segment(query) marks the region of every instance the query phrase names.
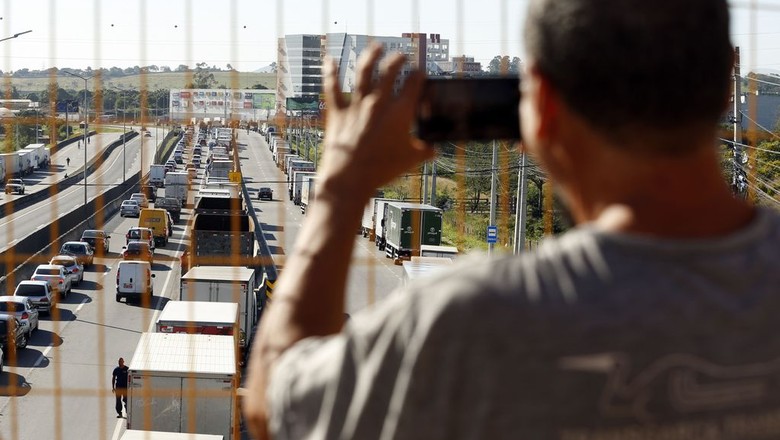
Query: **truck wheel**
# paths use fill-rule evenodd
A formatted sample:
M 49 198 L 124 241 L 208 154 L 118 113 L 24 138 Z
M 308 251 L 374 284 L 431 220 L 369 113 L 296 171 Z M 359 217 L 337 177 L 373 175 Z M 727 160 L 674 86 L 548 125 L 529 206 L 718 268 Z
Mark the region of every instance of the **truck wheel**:
M 115 297 L 116 302 L 121 302 L 121 297 L 118 293 Z

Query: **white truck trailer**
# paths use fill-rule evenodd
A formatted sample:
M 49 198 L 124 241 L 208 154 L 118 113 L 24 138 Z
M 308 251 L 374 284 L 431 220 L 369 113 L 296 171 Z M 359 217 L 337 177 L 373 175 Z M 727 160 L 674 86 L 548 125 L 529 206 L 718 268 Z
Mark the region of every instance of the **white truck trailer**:
M 181 433 L 176 433 L 156 431 L 126 430 L 119 440 L 223 440 L 224 436 L 220 435 Z
M 156 324 L 156 331 L 160 333 L 183 333 L 238 336 L 239 332 L 238 322 L 239 308 L 238 303 L 218 303 L 202 301 L 175 301 L 168 301 L 158 317 Z
M 175 198 L 181 201 L 182 208 L 186 205 L 188 190 L 189 187 L 188 174 L 184 172 L 170 172 L 165 175 L 164 183 L 165 187 L 165 198 Z
M 303 176 L 300 205 L 302 214 L 306 213 L 308 207 L 313 203 L 315 199 L 316 189 L 316 176 Z
M 165 165 L 159 164 L 150 165 L 149 183 L 154 186 L 159 188 L 164 186 L 166 174 Z
M 216 335 L 149 333 L 144 332 L 141 336 L 129 366 L 128 381 L 127 428 L 157 431 L 222 435 L 226 439 L 240 439 L 237 389 L 240 381 L 233 337 Z
M 255 270 L 241 266 L 195 266 L 180 278 L 180 300 L 187 301 L 202 301 L 214 303 L 237 303 L 239 308 L 239 347 L 246 352 L 246 347 L 252 343 L 250 339 L 258 320 L 257 305 L 255 294 Z
M 303 185 L 305 176 L 314 176 L 317 174 L 312 171 L 295 171 L 292 175 L 287 177 L 290 179 L 290 187 L 291 185 L 290 193 L 291 199 L 295 205 L 300 205 L 301 202 L 302 190 Z

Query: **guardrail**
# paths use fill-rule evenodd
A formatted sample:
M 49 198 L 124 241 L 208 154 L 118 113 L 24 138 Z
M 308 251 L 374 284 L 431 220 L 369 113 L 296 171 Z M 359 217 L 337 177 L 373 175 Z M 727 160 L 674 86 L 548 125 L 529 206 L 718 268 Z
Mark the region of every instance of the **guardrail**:
M 255 267 L 256 272 L 263 272 L 263 283 L 255 283 L 259 288 L 257 297 L 260 299 L 261 308 L 265 307 L 266 301 L 272 298 L 272 292 L 278 276 L 278 272 L 273 260 L 273 256 L 267 243 L 265 237 L 261 224 L 257 218 L 255 211 L 251 209 L 252 203 L 245 181 L 242 179 L 241 184 L 243 199 L 249 215 L 254 225 L 255 237 L 258 244 L 258 254 L 260 262 L 260 267 Z

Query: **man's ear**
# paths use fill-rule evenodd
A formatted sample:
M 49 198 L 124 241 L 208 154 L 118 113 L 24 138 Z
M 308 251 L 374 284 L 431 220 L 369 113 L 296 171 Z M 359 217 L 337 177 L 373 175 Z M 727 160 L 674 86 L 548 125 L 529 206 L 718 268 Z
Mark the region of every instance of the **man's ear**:
M 548 140 L 553 136 L 558 127 L 559 111 L 559 107 L 558 96 L 549 80 L 541 72 L 535 72 L 535 92 L 536 96 L 534 102 L 536 106 L 536 112 L 539 118 L 537 129 L 537 135 L 540 140 Z

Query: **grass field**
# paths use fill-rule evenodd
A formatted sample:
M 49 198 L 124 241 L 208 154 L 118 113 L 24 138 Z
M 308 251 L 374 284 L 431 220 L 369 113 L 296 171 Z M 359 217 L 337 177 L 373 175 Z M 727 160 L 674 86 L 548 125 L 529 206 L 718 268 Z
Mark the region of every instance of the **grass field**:
M 185 72 L 171 72 L 169 73 L 150 73 L 143 75 L 133 75 L 104 79 L 103 88 L 117 87 L 124 89 L 141 89 L 142 78 L 145 82 L 147 90 L 151 91 L 160 89 L 183 88 L 188 80 Z M 214 77 L 217 82 L 215 89 L 223 85 L 228 88 L 248 89 L 256 84 L 260 84 L 270 89 L 276 89 L 276 73 L 236 72 L 214 72 Z M 17 78 L 11 77 L 11 83 L 20 93 L 40 92 L 47 89 L 50 81 L 50 77 L 28 78 Z M 80 79 L 63 75 L 54 78 L 60 87 L 67 90 L 83 90 L 84 81 Z M 89 84 L 90 90 L 94 90 L 94 85 L 91 80 Z

